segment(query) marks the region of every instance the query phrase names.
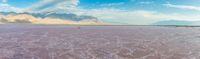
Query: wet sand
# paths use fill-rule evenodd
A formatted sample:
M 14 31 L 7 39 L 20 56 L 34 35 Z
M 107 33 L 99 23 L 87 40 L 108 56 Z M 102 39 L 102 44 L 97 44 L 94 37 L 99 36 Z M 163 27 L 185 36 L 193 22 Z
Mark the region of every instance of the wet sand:
M 59 25 L 55 26 L 51 25 L 0 25 L 0 59 L 200 59 L 200 28 L 196 27 L 173 27 L 167 26 L 169 27 L 159 26 L 80 26 L 80 28 L 77 26 L 71 26 Z

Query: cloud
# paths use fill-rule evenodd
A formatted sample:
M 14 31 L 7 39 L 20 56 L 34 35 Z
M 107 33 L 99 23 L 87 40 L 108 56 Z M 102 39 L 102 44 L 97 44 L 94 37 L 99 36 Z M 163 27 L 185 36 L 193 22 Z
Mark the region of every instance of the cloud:
M 103 4 L 99 5 L 102 6 L 106 6 L 104 7 L 110 6 L 108 7 L 113 6 L 117 6 L 125 4 L 124 2 L 120 2 L 119 3 L 115 3 Z
M 6 0 L 2 0 L 2 2 L 6 3 L 8 1 Z
M 200 15 L 185 14 L 171 13 L 163 13 L 154 11 L 142 10 L 124 10 L 108 8 L 89 9 L 86 9 L 78 8 L 79 0 L 41 0 L 41 1 L 37 3 L 32 5 L 32 6 L 25 9 L 25 11 L 30 12 L 40 12 L 38 13 L 47 12 L 67 12 L 74 13 L 80 15 L 89 15 L 94 16 L 106 22 L 118 23 L 125 24 L 131 24 L 142 25 L 146 25 L 150 24 L 163 20 L 176 20 L 193 21 L 200 21 Z M 191 6 L 183 5 L 176 5 L 168 3 L 169 4 L 163 4 L 164 6 L 181 9 L 192 10 L 200 11 L 200 7 Z M 0 4 L 0 11 L 4 9 L 13 10 L 11 11 L 18 10 L 24 10 L 19 8 L 13 7 L 7 4 Z M 120 5 L 125 4 L 122 2 L 120 3 L 102 4 L 102 6 L 107 6 Z M 147 4 L 152 3 L 154 2 L 139 2 L 142 4 Z M 134 0 L 129 0 L 132 1 L 136 1 Z
M 162 13 L 154 11 L 141 10 L 131 11 L 122 10 L 116 9 L 93 9 L 91 10 L 82 10 L 78 12 L 75 13 L 79 14 L 90 15 L 100 18 L 98 19 L 102 19 L 103 21 L 115 23 L 126 24 L 131 24 L 142 25 L 146 25 L 154 23 L 159 21 L 168 20 L 174 20 L 189 21 L 200 21 L 200 15 L 196 15 L 188 14 L 189 15 L 175 13 L 171 13 L 165 14 L 167 13 Z
M 176 5 L 168 3 L 166 4 L 162 4 L 165 6 L 175 8 L 181 9 L 188 10 L 200 11 L 200 7 L 188 5 Z
M 85 20 L 82 20 L 78 21 L 67 19 L 62 19 L 49 17 L 45 18 L 39 18 L 29 14 L 17 14 L 15 15 L 0 15 L 0 24 L 15 23 L 23 23 L 38 24 L 67 24 L 82 25 L 104 25 L 108 24 L 100 21 L 87 20 L 89 19 Z
M 155 2 L 151 1 L 141 1 L 143 2 L 139 2 L 139 4 L 153 4 Z
M 23 8 L 19 8 L 11 5 L 7 3 L 9 1 L 7 0 L 0 0 L 4 3 L 0 3 L 0 12 L 18 12 L 16 13 L 21 12 L 22 12 Z
M 76 9 L 76 7 L 79 3 L 79 0 L 42 0 L 38 3 L 37 3 L 26 9 L 26 11 L 33 12 L 52 12 L 61 11 L 65 11 L 73 9 Z
M 0 4 L 0 12 L 12 12 L 10 11 L 14 12 L 12 11 L 17 12 L 21 12 L 22 9 L 20 8 L 15 7 L 8 4 L 7 4 L 3 3 L 5 4 Z

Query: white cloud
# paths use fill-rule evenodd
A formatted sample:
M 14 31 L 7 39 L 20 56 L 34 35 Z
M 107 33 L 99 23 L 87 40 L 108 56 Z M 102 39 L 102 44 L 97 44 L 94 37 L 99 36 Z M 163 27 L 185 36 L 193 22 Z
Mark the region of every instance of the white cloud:
M 75 13 L 79 15 L 89 15 L 94 16 L 104 21 L 111 22 L 121 23 L 126 24 L 131 24 L 146 25 L 151 24 L 158 21 L 165 20 L 176 20 L 193 21 L 200 21 L 200 15 L 198 15 L 186 14 L 188 15 L 182 14 L 173 13 L 167 14 L 154 11 L 147 11 L 143 10 L 131 11 L 107 8 L 107 9 L 100 8 L 96 9 L 88 9 L 90 10 L 82 9 L 77 7 L 79 3 L 79 0 L 41 0 L 40 2 L 35 4 L 27 9 L 26 10 L 26 11 L 33 12 L 71 12 Z M 191 10 L 195 10 L 200 11 L 200 7 L 189 6 L 181 5 L 174 5 L 169 3 L 167 4 L 163 4 L 166 6 L 175 8 Z M 20 8 L 16 8 L 11 6 L 7 4 L 1 4 L 0 6 L 0 10 L 6 9 L 11 10 L 21 10 Z M 119 5 L 124 3 L 114 3 L 112 4 L 107 4 L 108 6 L 115 5 Z M 142 3 L 146 3 L 148 2 L 144 2 Z M 5 8 L 2 8 L 3 7 Z
M 141 1 L 143 2 L 139 2 L 139 4 L 153 4 L 155 2 L 151 1 Z
M 166 4 L 162 4 L 165 6 L 175 8 L 181 9 L 188 10 L 200 11 L 200 7 L 196 6 L 186 5 L 176 5 L 168 3 Z
M 121 2 L 117 3 L 113 3 L 105 4 L 101 4 L 101 6 L 117 6 L 125 4 L 124 2 Z
M 154 11 L 147 11 L 143 10 L 131 11 L 118 10 L 114 9 L 94 9 L 92 10 L 82 10 L 78 12 L 75 13 L 85 15 L 91 15 L 99 18 L 105 21 L 112 22 L 120 23 L 125 24 L 130 24 L 145 25 L 151 24 L 159 21 L 168 20 L 176 20 L 191 21 L 200 21 L 200 15 L 187 15 L 174 13 L 168 14 L 166 14 Z
M 6 0 L 2 0 L 2 2 L 6 3 L 8 1 Z
M 33 5 L 27 9 L 26 10 L 26 11 L 33 12 L 48 12 L 63 11 L 67 11 L 72 9 L 76 9 L 76 7 L 79 3 L 79 0 L 41 0 L 40 2 Z
M 8 4 L 0 4 L 0 12 L 21 12 L 22 10 L 23 9 L 19 8 L 12 6 Z
M 71 0 L 71 3 L 77 6 L 80 2 L 79 0 Z
M 4 3 L 0 3 L 0 12 L 21 12 L 22 10 L 22 8 L 18 8 L 8 4 L 7 3 L 8 0 L 0 0 Z

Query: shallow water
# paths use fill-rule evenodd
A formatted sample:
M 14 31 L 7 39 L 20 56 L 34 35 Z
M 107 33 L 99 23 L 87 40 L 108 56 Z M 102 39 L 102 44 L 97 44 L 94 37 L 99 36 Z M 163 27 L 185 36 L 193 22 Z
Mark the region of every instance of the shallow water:
M 177 27 L 151 26 L 80 26 L 80 30 L 77 26 L 54 25 L 15 25 L 11 24 L 13 25 L 0 25 L 0 59 L 200 59 L 200 28 L 196 27 Z

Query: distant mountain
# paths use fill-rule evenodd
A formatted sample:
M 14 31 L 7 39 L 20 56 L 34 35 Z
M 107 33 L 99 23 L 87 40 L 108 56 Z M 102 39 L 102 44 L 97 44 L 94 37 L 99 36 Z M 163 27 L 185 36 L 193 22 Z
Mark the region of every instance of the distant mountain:
M 166 21 L 161 21 L 151 24 L 154 25 L 194 25 L 195 22 L 191 21 L 186 21 L 174 20 L 164 20 Z
M 97 18 L 92 16 L 82 15 L 78 15 L 70 13 L 23 13 L 7 12 L 0 12 L 0 23 L 4 24 L 9 23 L 25 23 L 40 24 L 105 24 L 105 23 L 101 21 Z

